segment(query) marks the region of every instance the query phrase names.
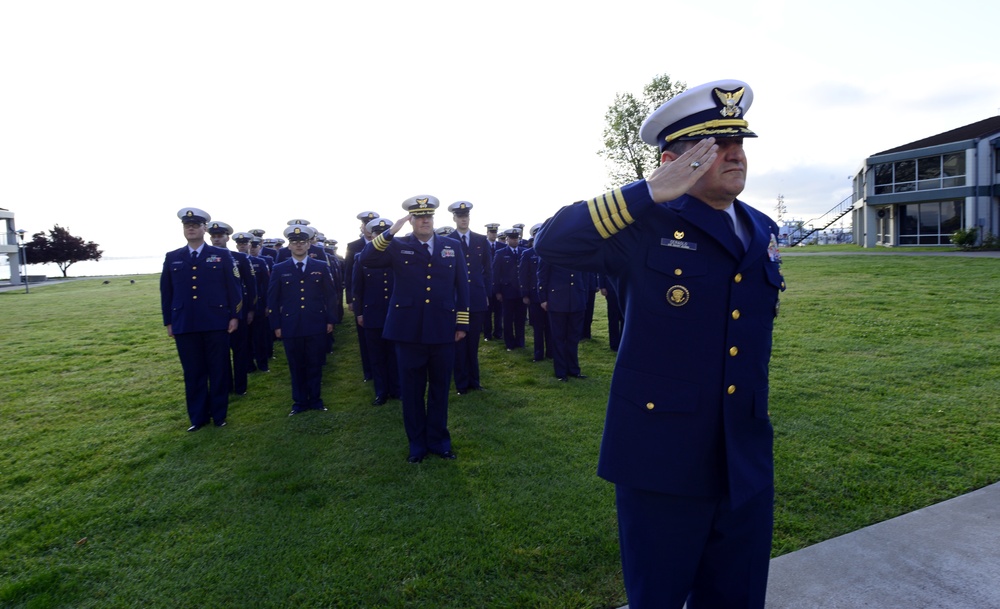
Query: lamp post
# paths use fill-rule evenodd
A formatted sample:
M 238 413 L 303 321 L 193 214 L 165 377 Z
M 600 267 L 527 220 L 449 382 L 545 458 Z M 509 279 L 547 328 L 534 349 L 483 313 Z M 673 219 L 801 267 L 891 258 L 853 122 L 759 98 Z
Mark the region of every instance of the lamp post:
M 17 232 L 19 239 L 19 258 L 22 265 L 24 270 L 22 274 L 22 279 L 24 282 L 26 295 L 29 293 L 29 285 L 27 273 L 27 269 L 26 250 L 24 244 L 24 240 L 25 230 L 20 228 Z

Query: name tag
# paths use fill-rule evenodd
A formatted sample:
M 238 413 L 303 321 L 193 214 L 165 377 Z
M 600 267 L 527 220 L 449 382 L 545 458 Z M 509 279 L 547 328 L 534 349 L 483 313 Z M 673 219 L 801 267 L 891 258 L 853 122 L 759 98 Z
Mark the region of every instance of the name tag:
M 404 255 L 414 255 L 416 251 L 412 250 L 408 250 L 402 249 L 401 248 L 400 253 Z
M 697 251 L 697 243 L 687 241 L 683 241 L 675 239 L 661 238 L 661 246 L 671 247 L 681 249 L 692 251 Z

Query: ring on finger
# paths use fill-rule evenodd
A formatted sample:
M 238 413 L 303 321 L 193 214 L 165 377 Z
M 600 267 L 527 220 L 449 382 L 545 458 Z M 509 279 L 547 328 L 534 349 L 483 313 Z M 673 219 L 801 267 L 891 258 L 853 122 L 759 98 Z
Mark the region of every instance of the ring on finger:
M 695 161 L 690 164 L 690 167 L 697 169 L 699 166 L 700 168 L 701 163 L 697 161 Z

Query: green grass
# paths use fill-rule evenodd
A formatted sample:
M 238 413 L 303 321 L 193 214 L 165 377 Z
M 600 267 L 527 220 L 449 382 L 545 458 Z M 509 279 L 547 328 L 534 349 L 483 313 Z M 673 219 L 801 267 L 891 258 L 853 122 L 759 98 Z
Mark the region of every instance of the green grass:
M 557 383 L 549 363 L 531 363 L 531 351 L 509 354 L 496 342 L 482 344 L 483 392 L 451 397 L 450 427 L 459 459 L 409 465 L 398 401 L 376 409 L 370 386 L 362 383 L 353 328 L 341 325 L 324 380 L 327 413 L 310 412 L 291 419 L 287 371 L 281 351 L 269 375 L 252 375 L 249 396 L 232 400 L 228 427 L 188 434 L 179 361 L 160 321 L 155 275 L 136 282 L 87 280 L 0 294 L 0 331 L 6 346 L 0 360 L 0 607 L 177 607 L 606 608 L 624 605 L 612 487 L 594 474 L 613 359 L 607 345 L 601 297 L 593 339 L 580 345 L 586 380 Z M 1000 391 L 999 260 L 876 256 L 788 257 L 783 267 L 789 284 L 775 332 L 771 409 L 776 435 L 777 501 L 775 556 L 952 497 L 1000 479 L 1000 428 L 995 397 Z

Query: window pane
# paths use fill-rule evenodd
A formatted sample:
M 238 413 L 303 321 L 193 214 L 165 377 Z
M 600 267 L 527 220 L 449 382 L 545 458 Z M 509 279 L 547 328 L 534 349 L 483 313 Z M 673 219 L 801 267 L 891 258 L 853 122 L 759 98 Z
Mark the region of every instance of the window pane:
M 941 203 L 941 232 L 946 235 L 950 235 L 961 227 L 964 207 L 962 203 L 958 201 L 951 201 Z
M 943 160 L 943 176 L 948 177 L 963 176 L 966 174 L 965 163 L 965 152 L 957 153 L 944 155 Z
M 919 180 L 929 180 L 939 178 L 941 174 L 941 156 L 934 156 L 932 157 L 925 157 L 917 160 L 917 171 Z
M 915 161 L 911 160 L 906 160 L 895 163 L 895 183 L 910 182 L 915 181 Z
M 892 194 L 893 190 L 892 185 L 888 185 L 884 186 L 876 186 L 874 194 L 878 195 L 881 194 Z
M 916 235 L 918 231 L 918 226 L 917 205 L 900 205 L 900 235 Z
M 893 167 L 891 163 L 885 163 L 883 164 L 879 164 L 875 166 L 875 182 L 876 186 L 893 184 Z
M 939 203 L 924 203 L 919 204 L 920 214 L 920 226 L 919 231 L 921 235 L 937 235 L 939 232 L 939 227 L 940 207 Z

